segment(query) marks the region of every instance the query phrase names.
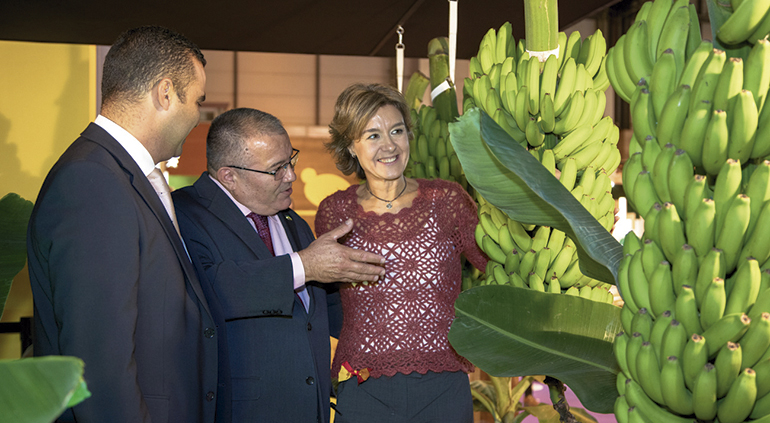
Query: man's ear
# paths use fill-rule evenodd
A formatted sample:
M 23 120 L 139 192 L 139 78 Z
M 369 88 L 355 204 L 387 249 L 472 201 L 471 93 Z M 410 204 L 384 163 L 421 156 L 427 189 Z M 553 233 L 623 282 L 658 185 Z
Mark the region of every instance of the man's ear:
M 171 102 L 171 97 L 174 91 L 173 82 L 168 78 L 164 78 L 159 82 L 153 90 L 153 96 L 156 100 L 157 104 L 163 109 L 168 110 L 170 106 Z
M 232 192 L 236 186 L 237 182 L 238 176 L 234 169 L 227 167 L 220 167 L 216 172 L 214 176 L 225 188 Z

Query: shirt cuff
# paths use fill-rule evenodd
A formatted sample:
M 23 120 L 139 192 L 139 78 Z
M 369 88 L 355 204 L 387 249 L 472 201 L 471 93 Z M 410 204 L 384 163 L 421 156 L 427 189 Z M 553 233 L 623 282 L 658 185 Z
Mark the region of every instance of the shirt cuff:
M 294 287 L 295 291 L 296 290 L 305 286 L 306 277 L 303 264 L 299 255 L 296 251 L 289 254 L 292 262 Z

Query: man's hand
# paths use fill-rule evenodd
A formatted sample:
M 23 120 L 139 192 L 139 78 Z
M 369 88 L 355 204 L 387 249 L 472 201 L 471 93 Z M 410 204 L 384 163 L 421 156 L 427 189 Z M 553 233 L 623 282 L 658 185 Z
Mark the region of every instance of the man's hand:
M 345 223 L 318 238 L 305 249 L 298 253 L 302 261 L 305 270 L 306 280 L 322 282 L 351 282 L 376 281 L 386 273 L 382 266 L 385 262 L 385 258 L 377 254 L 351 248 L 340 244 L 337 240 L 349 232 L 352 228 L 352 220 L 348 219 Z

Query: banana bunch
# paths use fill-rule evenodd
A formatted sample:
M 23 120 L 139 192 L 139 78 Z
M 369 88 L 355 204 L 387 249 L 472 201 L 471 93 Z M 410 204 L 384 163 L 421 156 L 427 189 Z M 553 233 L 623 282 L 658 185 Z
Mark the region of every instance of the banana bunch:
M 606 42 L 600 29 L 583 41 L 577 31 L 568 35 L 559 33 L 559 55 L 551 55 L 544 63 L 524 50 L 524 40 L 515 43 L 510 23 L 506 23 L 497 31 L 490 29 L 482 40 L 478 55 L 470 59 L 470 76 L 464 80 L 463 111 L 478 106 L 495 120 L 512 138 L 531 151 L 553 150 L 557 165 L 561 168 L 568 157 L 575 156 L 579 173 L 589 166 L 612 173 L 620 164 L 620 154 L 617 146 L 619 131 L 610 120 L 602 122 L 606 103 L 605 91 L 609 85 L 604 58 Z
M 616 93 L 628 103 L 633 104 L 631 99 L 640 80 L 656 80 L 660 87 L 659 92 L 667 91 L 671 92 L 681 85 L 686 84 L 691 86 L 697 70 L 693 76 L 691 70 L 686 70 L 685 63 L 689 61 L 702 42 L 699 19 L 694 5 L 687 0 L 655 0 L 643 3 L 630 29 L 617 40 L 616 44 L 607 52 L 607 75 Z M 661 60 L 666 62 L 665 69 L 659 69 L 653 77 L 655 65 Z M 668 79 L 661 76 L 664 70 Z
M 600 29 L 583 41 L 579 32 L 558 34 L 559 54 L 550 56 L 543 62 L 526 52 L 524 40 L 514 41 L 510 22 L 497 29 L 491 28 L 481 41 L 478 54 L 470 60 L 470 77 L 464 80 L 463 111 L 478 106 L 494 119 L 512 138 L 530 151 L 608 231 L 613 227 L 615 202 L 611 193 L 612 185 L 609 177 L 620 164 L 620 153 L 617 147 L 619 130 L 610 117 L 604 117 L 606 102 L 605 91 L 609 86 L 605 63 L 606 42 Z M 607 289 L 611 286 L 587 277 L 580 272 L 575 245 L 563 232 L 547 227 L 528 226 L 512 220 L 501 211 L 478 196 L 480 223 L 476 229 L 477 243 L 491 258 L 482 284 L 507 284 L 549 292 L 576 295 L 612 304 L 613 296 Z
M 727 159 L 739 160 L 745 168 L 751 163 L 760 162 L 770 154 L 770 109 L 763 108 L 770 85 L 770 48 L 770 40 L 760 40 L 752 47 L 746 59 L 726 57 L 725 52 L 714 48 L 710 41 L 700 41 L 699 30 L 686 31 L 685 10 L 692 12 L 694 6 L 677 1 L 672 4 L 667 0 L 644 3 L 636 17 L 636 23 L 608 53 L 608 60 L 616 71 L 609 73 L 613 87 L 630 102 L 633 131 L 629 146 L 629 159 L 623 166 L 623 185 L 630 203 L 643 218 L 654 211 L 653 204 L 674 203 L 679 211 L 690 215 L 694 208 L 687 212 L 684 197 L 688 182 L 697 174 L 705 175 L 711 186 Z M 680 19 L 679 43 L 659 45 L 674 35 L 667 35 L 668 24 Z M 655 26 L 645 23 L 662 19 L 658 15 L 666 18 L 656 47 L 652 35 Z M 633 89 L 625 88 L 626 82 L 638 77 Z M 658 56 L 644 56 L 646 51 L 658 51 Z M 637 63 L 642 55 L 648 63 L 644 66 Z M 668 12 L 667 17 L 660 10 Z
M 419 110 L 410 109 L 412 124 L 413 139 L 410 143 L 410 159 L 404 174 L 408 177 L 434 179 L 439 178 L 460 183 L 467 190 L 468 184 L 458 158 L 451 143 L 448 128 L 448 123 L 440 118 L 435 108 L 428 105 L 421 105 Z
M 740 45 L 744 43 L 749 43 L 753 44 L 770 34 L 770 1 L 766 0 L 735 0 L 730 2 L 732 11 L 728 18 L 720 25 L 716 32 L 717 39 L 726 45 Z
M 578 296 L 595 301 L 613 304 L 614 296 L 609 290 L 611 285 L 583 275 L 580 270 L 575 244 L 564 232 L 546 226 L 524 225 L 511 219 L 503 212 L 477 195 L 479 202 L 479 222 L 475 231 L 476 242 L 490 259 L 485 272 L 486 278 L 479 280 L 479 285 L 508 285 L 552 293 L 561 293 Z
M 760 261 L 750 255 L 742 256 L 735 271 L 728 271 L 724 249 L 713 248 L 703 257 L 699 257 L 690 245 L 684 243 L 676 252 L 673 260 L 669 261 L 663 248 L 653 239 L 640 239 L 631 231 L 624 240 L 624 257 L 619 265 L 618 286 L 625 302 L 621 314 L 623 331 L 617 334 L 613 346 L 621 371 L 618 376 L 618 389 L 621 395 L 616 401 L 615 412 L 618 422 L 627 422 L 636 414 L 651 422 L 672 422 L 713 421 L 737 423 L 770 415 L 770 288 L 770 268 L 763 269 Z M 659 226 L 661 234 L 668 229 Z

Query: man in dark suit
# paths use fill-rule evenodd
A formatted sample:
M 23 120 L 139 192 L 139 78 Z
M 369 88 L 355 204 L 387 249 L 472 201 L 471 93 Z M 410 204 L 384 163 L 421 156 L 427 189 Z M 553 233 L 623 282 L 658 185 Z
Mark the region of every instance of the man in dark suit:
M 223 322 L 226 329 L 220 340 L 220 404 L 235 422 L 328 422 L 330 418 L 330 334 L 336 337 L 341 326 L 341 313 L 338 294 L 328 282 L 376 281 L 384 272 L 381 256 L 343 246 L 336 241 L 352 228 L 350 222 L 316 240 L 306 222 L 290 208 L 294 169 L 299 151 L 292 148 L 288 135 L 278 119 L 262 111 L 242 108 L 226 112 L 213 120 L 207 139 L 207 170 L 193 185 L 173 192 L 181 230 L 215 316 Z
M 205 59 L 197 46 L 182 36 L 161 27 L 141 27 L 123 33 L 108 52 L 104 65 L 101 114 L 64 153 L 50 171 L 40 191 L 28 228 L 28 256 L 35 315 L 34 355 L 74 355 L 85 361 L 85 379 L 92 396 L 63 414 L 58 421 L 85 423 L 147 422 L 214 423 L 217 374 L 217 328 L 174 222 L 174 214 L 167 191 L 159 194 L 148 178 L 160 175 L 159 185 L 166 184 L 155 165 L 181 153 L 182 145 L 189 131 L 199 123 L 199 105 L 205 98 Z M 161 194 L 169 201 L 165 207 Z

